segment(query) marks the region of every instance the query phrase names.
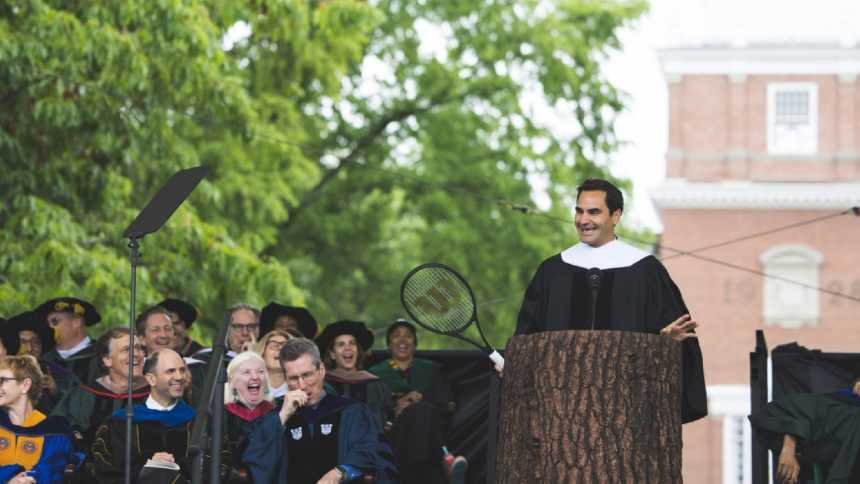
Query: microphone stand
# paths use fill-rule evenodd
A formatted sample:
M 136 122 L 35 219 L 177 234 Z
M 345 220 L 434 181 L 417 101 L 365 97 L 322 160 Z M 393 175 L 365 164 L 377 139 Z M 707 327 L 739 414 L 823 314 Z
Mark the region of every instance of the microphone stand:
M 158 231 L 209 172 L 209 168 L 202 166 L 179 171 L 174 174 L 156 194 L 125 230 L 122 236 L 129 239 L 128 246 L 130 250 L 131 276 L 129 315 L 129 330 L 130 334 L 128 374 L 128 389 L 126 407 L 126 432 L 124 474 L 126 484 L 131 484 L 131 466 L 133 418 L 133 375 L 135 336 L 136 275 L 137 268 L 140 263 L 140 240 L 146 235 Z
M 601 271 L 597 268 L 592 268 L 587 271 L 587 276 L 588 284 L 591 290 L 591 330 L 594 330 L 596 325 L 596 310 L 598 295 L 601 284 Z
M 140 247 L 139 238 L 130 236 L 128 244 L 130 250 L 131 278 L 131 290 L 129 311 L 130 351 L 128 366 L 128 389 L 126 411 L 126 433 L 125 456 L 125 484 L 131 484 L 131 462 L 133 409 L 133 374 L 135 339 L 135 328 L 136 280 L 136 276 L 137 268 L 140 262 Z

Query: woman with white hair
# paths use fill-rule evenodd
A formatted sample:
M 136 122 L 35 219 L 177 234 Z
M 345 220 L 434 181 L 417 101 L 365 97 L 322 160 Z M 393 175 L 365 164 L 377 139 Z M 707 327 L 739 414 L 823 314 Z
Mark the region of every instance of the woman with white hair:
M 250 481 L 241 475 L 247 473 L 242 468 L 241 457 L 247 444 L 247 434 L 253 421 L 274 409 L 269 388 L 266 364 L 263 358 L 253 351 L 245 351 L 233 358 L 227 368 L 227 380 L 225 391 L 225 408 L 226 428 L 233 458 L 234 479 Z

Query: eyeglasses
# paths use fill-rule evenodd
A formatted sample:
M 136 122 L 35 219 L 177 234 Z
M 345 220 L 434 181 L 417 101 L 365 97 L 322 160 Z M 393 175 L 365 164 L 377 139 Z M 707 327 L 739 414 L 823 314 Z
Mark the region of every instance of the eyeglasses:
M 278 349 L 282 348 L 285 345 L 286 341 L 273 340 L 269 340 L 268 342 L 267 340 L 266 347 L 270 347 Z
M 70 316 L 54 316 L 56 317 L 49 318 L 47 321 L 49 326 L 54 327 L 58 325 L 63 321 L 70 318 L 68 317 Z
M 313 383 L 319 371 L 318 367 L 317 369 L 311 371 L 305 372 L 299 375 L 295 376 L 288 376 L 287 379 L 288 383 L 294 386 L 299 384 L 300 380 L 308 384 Z
M 8 377 L 0 377 L 0 386 L 4 385 L 7 381 L 19 381 L 23 380 L 22 378 Z
M 231 324 L 230 327 L 232 331 L 237 332 L 255 332 L 259 328 L 259 324 L 249 324 L 245 325 L 241 324 Z

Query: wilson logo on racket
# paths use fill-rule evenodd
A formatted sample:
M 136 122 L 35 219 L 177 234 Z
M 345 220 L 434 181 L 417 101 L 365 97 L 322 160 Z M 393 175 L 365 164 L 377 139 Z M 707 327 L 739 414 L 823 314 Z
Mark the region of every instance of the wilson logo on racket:
M 449 280 L 439 280 L 436 286 L 430 288 L 421 295 L 414 299 L 413 304 L 426 313 L 440 316 L 448 313 L 454 307 L 460 304 L 460 295 L 455 284 Z
M 408 314 L 420 326 L 435 333 L 450 336 L 469 343 L 487 352 L 497 370 L 501 371 L 504 365 L 504 358 L 489 343 L 484 335 L 478 320 L 474 294 L 465 279 L 450 267 L 437 263 L 425 263 L 408 272 L 401 285 L 401 301 Z M 473 322 L 483 344 L 462 334 Z

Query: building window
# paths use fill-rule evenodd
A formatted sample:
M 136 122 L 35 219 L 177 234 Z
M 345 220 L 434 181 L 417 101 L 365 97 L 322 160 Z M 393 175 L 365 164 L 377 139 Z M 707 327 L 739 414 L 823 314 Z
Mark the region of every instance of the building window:
M 747 416 L 750 412 L 750 390 L 748 385 L 708 385 L 707 390 L 709 418 L 722 418 L 722 471 L 722 484 L 748 484 L 752 483 L 751 444 L 751 429 Z
M 795 155 L 813 154 L 817 153 L 818 131 L 818 95 L 817 83 L 770 83 L 768 87 L 768 152 L 772 154 Z
M 819 278 L 819 268 L 823 260 L 822 255 L 817 251 L 801 245 L 779 245 L 766 250 L 760 257 L 763 270 L 768 277 L 764 277 L 764 292 L 763 317 L 765 324 L 781 326 L 787 328 L 797 328 L 817 325 L 819 318 L 819 295 L 817 290 Z

